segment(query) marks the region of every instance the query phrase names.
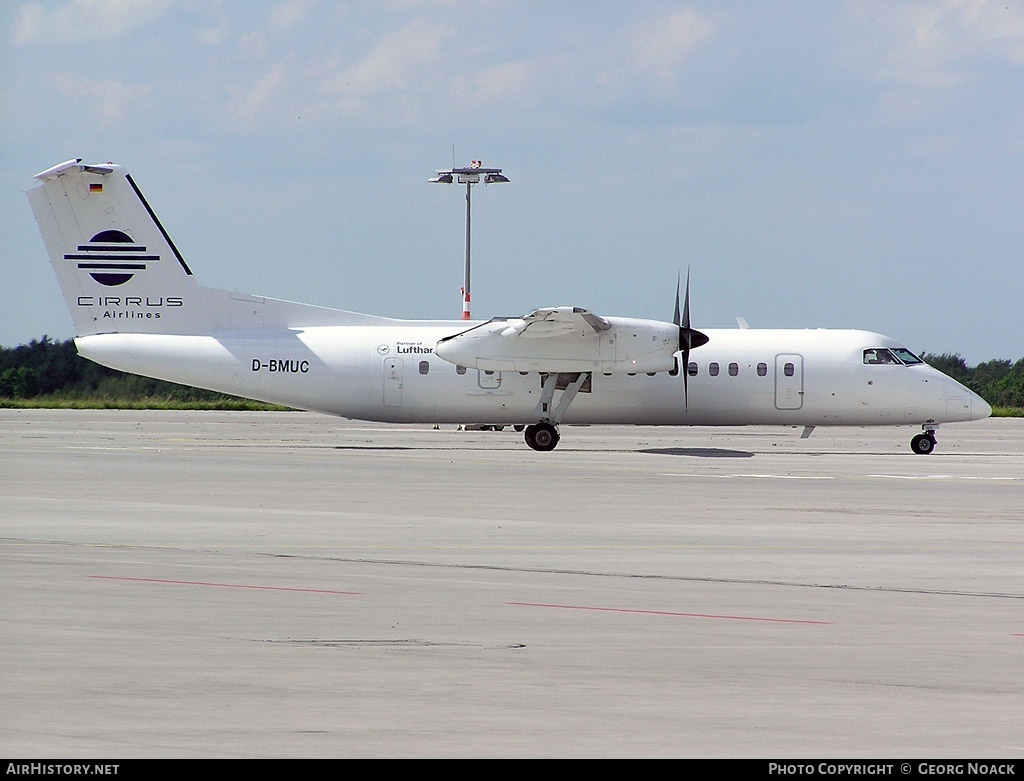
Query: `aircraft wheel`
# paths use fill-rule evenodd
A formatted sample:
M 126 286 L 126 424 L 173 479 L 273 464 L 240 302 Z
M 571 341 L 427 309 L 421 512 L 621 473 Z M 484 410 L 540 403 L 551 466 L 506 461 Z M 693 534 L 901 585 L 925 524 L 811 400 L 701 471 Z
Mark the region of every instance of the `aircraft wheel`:
M 921 433 L 913 437 L 911 441 L 911 448 L 914 453 L 919 454 L 928 454 L 932 453 L 935 447 L 936 443 L 935 439 L 930 435 Z
M 523 432 L 525 428 L 525 424 L 515 424 L 513 427 L 516 432 Z
M 548 423 L 541 423 L 527 427 L 525 437 L 527 444 L 532 448 L 538 451 L 545 452 L 553 450 L 557 445 L 560 438 L 556 428 L 552 425 Z

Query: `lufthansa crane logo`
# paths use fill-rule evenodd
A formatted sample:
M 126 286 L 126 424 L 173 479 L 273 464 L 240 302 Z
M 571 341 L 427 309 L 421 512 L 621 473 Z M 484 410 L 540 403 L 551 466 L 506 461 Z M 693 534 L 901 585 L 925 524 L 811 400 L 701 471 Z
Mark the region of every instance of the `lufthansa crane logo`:
M 78 252 L 64 254 L 64 260 L 76 263 L 78 269 L 87 272 L 94 281 L 108 287 L 116 287 L 129 281 L 137 272 L 146 270 L 148 262 L 159 262 L 159 255 L 147 254 L 147 246 L 135 243 L 130 236 L 119 230 L 105 230 L 95 234 L 89 242 L 78 246 Z

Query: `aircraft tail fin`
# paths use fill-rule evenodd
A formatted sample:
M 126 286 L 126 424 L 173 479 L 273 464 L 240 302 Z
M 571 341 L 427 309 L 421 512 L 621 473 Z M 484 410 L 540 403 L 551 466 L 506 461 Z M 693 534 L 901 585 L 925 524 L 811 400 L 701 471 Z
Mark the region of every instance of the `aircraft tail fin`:
M 389 319 L 199 286 L 193 273 L 129 173 L 117 164 L 88 165 L 74 158 L 35 175 L 40 184 L 28 192 L 28 198 L 79 337 L 103 333 L 151 333 L 202 334 L 219 330 L 386 323 Z
M 28 192 L 30 204 L 79 335 L 118 332 L 165 332 L 170 322 L 177 322 L 177 332 L 198 330 L 211 324 L 196 300 L 202 297 L 191 271 L 131 177 L 122 167 L 113 164 L 86 165 L 76 158 L 35 175 L 42 184 Z M 189 328 L 181 328 L 184 320 L 192 321 Z

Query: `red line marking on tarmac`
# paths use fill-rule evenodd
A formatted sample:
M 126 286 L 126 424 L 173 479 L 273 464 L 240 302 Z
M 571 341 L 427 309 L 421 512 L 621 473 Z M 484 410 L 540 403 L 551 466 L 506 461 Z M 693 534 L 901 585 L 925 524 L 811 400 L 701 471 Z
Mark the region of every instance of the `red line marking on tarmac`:
M 222 583 L 191 581 L 111 576 L 89 575 L 90 578 L 98 579 L 171 585 L 184 585 L 244 589 L 326 594 L 345 595 L 364 595 L 360 592 L 319 589 L 285 587 Z
M 729 620 L 780 623 L 821 625 L 832 625 L 830 621 L 822 621 L 744 616 L 707 614 L 665 611 L 618 608 L 540 603 L 510 602 L 505 604 L 516 606 L 553 608 L 576 610 L 583 610 L 665 616 Z

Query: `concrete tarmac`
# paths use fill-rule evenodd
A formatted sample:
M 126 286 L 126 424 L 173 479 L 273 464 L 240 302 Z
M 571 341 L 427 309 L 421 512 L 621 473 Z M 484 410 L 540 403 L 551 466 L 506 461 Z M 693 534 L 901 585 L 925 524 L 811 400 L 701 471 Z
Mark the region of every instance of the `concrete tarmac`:
M 1023 758 L 1024 750 L 1024 419 L 998 419 L 942 427 L 934 455 L 910 454 L 911 428 L 818 430 L 801 440 L 800 430 L 566 426 L 557 451 L 537 454 L 515 433 L 368 424 L 303 413 L 0 411 L 0 656 L 3 664 L 0 745 L 6 756 L 41 758 L 231 757 L 550 757 Z

